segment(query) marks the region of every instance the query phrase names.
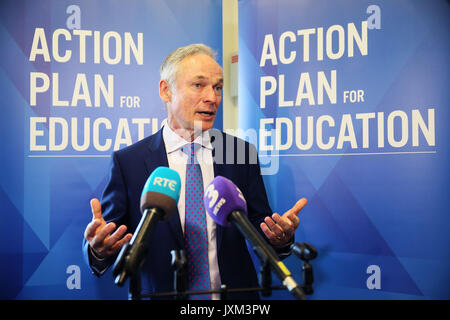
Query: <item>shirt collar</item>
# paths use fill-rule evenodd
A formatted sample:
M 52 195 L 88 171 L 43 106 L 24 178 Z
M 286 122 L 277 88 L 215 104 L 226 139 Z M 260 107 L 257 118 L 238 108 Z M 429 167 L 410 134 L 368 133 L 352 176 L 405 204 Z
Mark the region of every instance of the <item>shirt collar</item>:
M 191 142 L 186 140 L 181 137 L 171 129 L 167 123 L 163 126 L 163 138 L 165 142 L 166 152 L 171 153 L 181 148 L 186 145 L 190 144 Z M 203 133 L 197 137 L 193 142 L 200 145 L 205 148 L 212 150 L 213 149 L 209 132 L 209 130 L 201 132 Z

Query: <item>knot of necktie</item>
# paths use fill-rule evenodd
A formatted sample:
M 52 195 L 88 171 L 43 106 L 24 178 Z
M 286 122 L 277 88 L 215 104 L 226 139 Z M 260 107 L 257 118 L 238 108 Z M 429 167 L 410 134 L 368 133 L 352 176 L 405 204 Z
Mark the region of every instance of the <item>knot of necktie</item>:
M 193 143 L 183 146 L 181 150 L 186 154 L 187 154 L 188 158 L 187 164 L 198 164 L 198 161 L 196 155 L 197 150 L 201 148 L 201 145 L 197 143 Z

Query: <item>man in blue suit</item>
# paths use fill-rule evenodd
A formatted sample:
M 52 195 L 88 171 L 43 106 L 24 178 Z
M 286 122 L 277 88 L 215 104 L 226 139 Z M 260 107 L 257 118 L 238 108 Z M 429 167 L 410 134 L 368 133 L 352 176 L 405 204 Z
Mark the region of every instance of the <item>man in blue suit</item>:
M 281 258 L 289 254 L 289 246 L 293 241 L 295 231 L 299 223 L 298 213 L 306 204 L 306 199 L 301 199 L 289 210 L 281 216 L 270 209 L 254 146 L 242 140 L 212 129 L 221 98 L 223 84 L 222 69 L 215 60 L 215 55 L 209 47 L 199 43 L 176 49 L 165 60 L 161 67 L 160 96 L 168 111 L 167 122 L 160 131 L 128 147 L 113 153 L 110 175 L 100 203 L 96 198 L 91 200 L 93 219 L 85 229 L 84 252 L 86 260 L 95 274 L 99 276 L 113 263 L 121 247 L 131 239 L 132 235 L 126 230 L 135 230 L 142 216 L 139 208 L 141 191 L 149 175 L 159 166 L 171 167 L 180 174 L 182 185 L 178 211 L 167 221 L 158 223 L 150 235 L 148 253 L 141 271 L 142 293 L 173 291 L 173 270 L 171 266 L 171 250 L 186 250 L 185 226 L 187 213 L 186 201 L 190 187 L 185 185 L 187 156 L 185 150 L 192 142 L 197 146 L 195 150 L 200 163 L 202 180 L 205 187 L 217 176 L 223 176 L 234 182 L 241 190 L 247 202 L 248 218 L 274 248 Z M 235 227 L 220 227 L 206 214 L 205 230 L 207 242 L 205 255 L 207 259 L 208 287 L 214 289 L 224 284 L 229 288 L 254 287 L 258 285 L 256 273 L 243 236 Z M 229 299 L 258 299 L 258 294 L 252 292 L 230 294 Z

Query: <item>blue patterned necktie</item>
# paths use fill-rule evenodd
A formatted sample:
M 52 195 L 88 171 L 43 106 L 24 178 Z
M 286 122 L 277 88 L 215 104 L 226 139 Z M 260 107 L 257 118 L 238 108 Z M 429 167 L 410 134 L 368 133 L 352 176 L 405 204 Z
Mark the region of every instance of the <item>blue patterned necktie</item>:
M 200 166 L 195 158 L 195 145 L 193 142 L 190 146 L 186 146 L 183 151 L 188 154 L 188 159 L 186 171 L 185 192 L 185 240 L 188 264 L 188 290 L 196 291 L 199 290 L 211 290 L 208 256 L 208 242 L 206 216 L 203 199 L 203 180 Z M 195 300 L 200 299 L 204 300 L 211 299 L 211 294 L 206 294 L 202 295 L 193 295 L 188 298 Z

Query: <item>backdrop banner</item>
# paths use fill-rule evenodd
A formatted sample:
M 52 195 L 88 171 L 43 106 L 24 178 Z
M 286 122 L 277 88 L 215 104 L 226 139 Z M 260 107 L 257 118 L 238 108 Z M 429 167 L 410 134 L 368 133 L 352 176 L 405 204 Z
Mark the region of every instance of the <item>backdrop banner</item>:
M 318 256 L 312 263 L 314 270 L 314 293 L 310 299 L 450 299 L 450 268 L 449 161 L 449 48 L 449 1 L 350 1 L 304 0 L 298 1 L 240 0 L 239 8 L 239 135 L 257 144 L 271 206 L 275 212 L 283 213 L 302 197 L 308 198 L 309 204 L 300 214 L 300 226 L 295 236 L 298 242 L 306 241 L 317 248 Z M 301 283 L 300 262 L 292 255 L 285 262 Z M 291 298 L 287 292 L 276 292 L 272 298 Z
M 103 1 L 97 0 L 81 1 L 51 0 L 33 1 L 3 0 L 0 4 L 0 84 L 2 96 L 0 126 L 2 153 L 0 160 L 0 299 L 127 299 L 127 289 L 116 288 L 112 274 L 107 274 L 99 279 L 93 276 L 83 260 L 81 248 L 84 230 L 92 217 L 89 202 L 92 197 L 100 197 L 106 183 L 111 153 L 156 132 L 167 115 L 158 93 L 159 67 L 167 55 L 179 46 L 195 43 L 204 43 L 216 50 L 221 64 L 222 46 L 222 0 L 121 1 L 117 0 Z M 221 130 L 222 115 L 220 110 L 216 123 Z

